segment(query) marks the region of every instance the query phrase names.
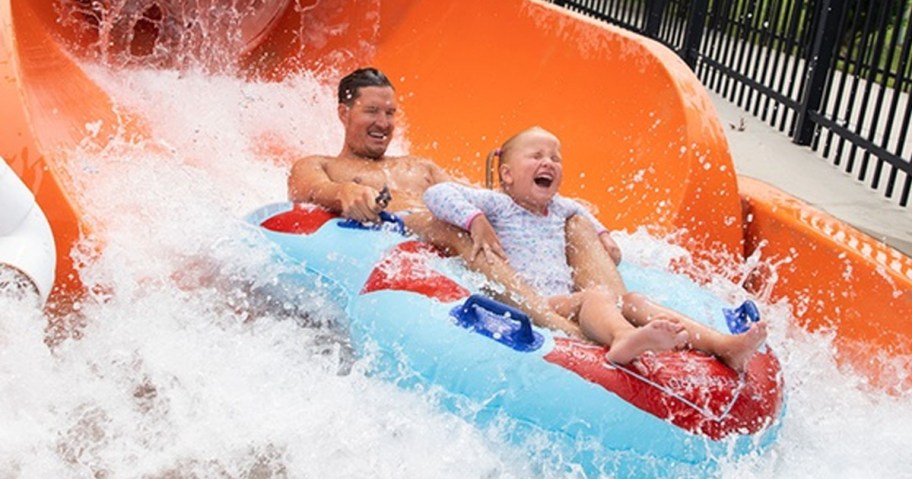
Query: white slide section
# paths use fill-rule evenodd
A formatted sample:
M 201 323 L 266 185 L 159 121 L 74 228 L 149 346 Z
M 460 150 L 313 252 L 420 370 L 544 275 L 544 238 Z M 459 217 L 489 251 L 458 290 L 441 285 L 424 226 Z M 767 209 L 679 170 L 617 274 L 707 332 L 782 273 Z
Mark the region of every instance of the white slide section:
M 49 224 L 44 214 L 36 202 L 33 194 L 21 181 L 4 160 L 0 164 L 0 269 L 13 269 L 28 279 L 43 302 L 47 300 L 54 282 L 56 259 L 54 238 Z

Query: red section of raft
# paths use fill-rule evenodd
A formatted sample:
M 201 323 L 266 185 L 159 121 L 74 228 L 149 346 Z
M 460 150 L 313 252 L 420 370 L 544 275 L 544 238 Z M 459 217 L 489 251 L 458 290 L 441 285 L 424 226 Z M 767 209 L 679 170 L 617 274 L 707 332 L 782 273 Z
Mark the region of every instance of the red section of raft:
M 713 357 L 697 351 L 680 351 L 655 354 L 645 354 L 628 365 L 620 366 L 609 363 L 604 357 L 609 348 L 564 338 L 557 338 L 554 350 L 545 356 L 546 360 L 566 368 L 614 393 L 640 409 L 660 418 L 667 420 L 687 431 L 717 440 L 734 433 L 747 434 L 756 432 L 769 425 L 777 415 L 782 403 L 782 386 L 779 362 L 769 350 L 759 352 L 750 360 L 744 373 L 740 375 Z

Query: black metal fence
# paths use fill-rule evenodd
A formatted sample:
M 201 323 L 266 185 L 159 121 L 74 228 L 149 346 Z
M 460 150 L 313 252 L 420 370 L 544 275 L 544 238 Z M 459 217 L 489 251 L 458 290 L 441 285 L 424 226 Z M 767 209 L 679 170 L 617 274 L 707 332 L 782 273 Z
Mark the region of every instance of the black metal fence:
M 912 143 L 908 137 L 912 115 L 912 18 L 912 0 L 549 0 L 558 5 L 623 27 L 656 39 L 678 53 L 707 87 L 791 136 L 794 142 L 811 148 L 904 207 L 908 205 L 912 186 Z

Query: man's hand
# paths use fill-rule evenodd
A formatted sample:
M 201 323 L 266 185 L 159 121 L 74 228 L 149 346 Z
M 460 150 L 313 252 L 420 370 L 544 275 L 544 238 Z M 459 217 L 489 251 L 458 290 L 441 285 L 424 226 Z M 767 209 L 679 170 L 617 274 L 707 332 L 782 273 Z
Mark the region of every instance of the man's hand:
M 389 189 L 387 185 L 385 185 L 380 191 L 378 195 L 375 199 L 376 204 L 382 209 L 380 210 L 386 209 L 392 199 L 392 196 Z
M 353 219 L 360 222 L 375 222 L 380 220 L 378 214 L 385 206 L 378 203 L 377 199 L 380 195 L 379 191 L 371 187 L 354 183 L 345 183 L 341 189 L 339 195 L 342 216 Z
M 471 254 L 471 260 L 475 261 L 479 253 L 483 253 L 486 261 L 490 264 L 494 262 L 496 256 L 506 261 L 506 255 L 498 238 L 493 228 L 488 220 L 483 214 L 480 214 L 471 221 L 469 232 L 473 242 L 473 246 Z
M 598 235 L 601 243 L 604 248 L 608 253 L 616 265 L 620 263 L 622 259 L 622 254 L 620 248 L 611 236 L 609 232 L 605 231 Z

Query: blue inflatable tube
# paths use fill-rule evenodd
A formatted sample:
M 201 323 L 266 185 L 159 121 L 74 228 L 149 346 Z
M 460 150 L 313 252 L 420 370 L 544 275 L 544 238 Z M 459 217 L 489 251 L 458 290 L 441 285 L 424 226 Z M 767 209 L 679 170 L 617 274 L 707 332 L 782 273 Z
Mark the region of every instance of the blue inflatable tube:
M 556 461 L 578 463 L 590 478 L 605 474 L 621 477 L 673 477 L 708 473 L 723 461 L 766 449 L 776 439 L 783 398 L 780 365 L 771 350 L 758 352 L 740 375 L 703 353 L 686 351 L 646 355 L 627 366 L 617 366 L 604 360 L 605 348 L 572 339 L 531 325 L 523 313 L 477 294 L 433 268 L 433 254 L 428 247 L 401 233 L 401 224 L 388 222 L 374 230 L 340 220 L 319 208 L 281 203 L 259 208 L 245 218 L 282 250 L 276 260 L 303 263 L 310 270 L 337 283 L 349 296 L 347 308 L 352 345 L 360 355 L 372 351 L 376 374 L 406 388 L 439 388 L 443 407 L 480 425 L 505 424 L 508 439 L 521 445 L 533 437 L 547 437 Z M 626 264 L 621 273 L 633 291 L 653 284 L 676 292 L 675 298 L 662 298 L 664 303 L 720 329 L 725 328 L 724 303 L 685 278 Z

